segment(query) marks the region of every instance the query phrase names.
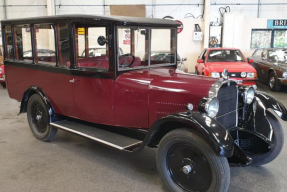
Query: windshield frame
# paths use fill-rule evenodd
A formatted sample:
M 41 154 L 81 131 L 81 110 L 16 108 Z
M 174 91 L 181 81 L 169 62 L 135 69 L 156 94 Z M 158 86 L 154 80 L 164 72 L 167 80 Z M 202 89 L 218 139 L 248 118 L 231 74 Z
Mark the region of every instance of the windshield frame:
M 177 28 L 175 27 L 163 26 L 159 27 L 155 26 L 135 25 L 117 25 L 115 28 L 116 31 L 115 36 L 116 42 L 115 40 L 116 46 L 115 44 L 116 63 L 115 63 L 117 71 L 121 72 L 122 71 L 128 71 L 141 69 L 145 69 L 161 67 L 172 67 L 176 68 L 177 66 Z M 148 64 L 149 65 L 140 67 L 132 68 L 120 68 L 119 63 L 119 50 L 118 52 L 119 47 L 119 43 L 118 32 L 119 28 L 138 28 L 148 29 L 149 41 L 148 39 L 149 44 L 148 51 Z M 170 63 L 154 64 L 151 65 L 151 29 L 170 29 L 171 31 L 174 30 L 174 50 L 175 52 L 174 63 Z
M 247 61 L 244 55 L 241 51 L 242 50 L 236 49 L 209 49 L 208 52 L 206 59 L 206 62 L 209 63 L 221 62 L 225 63 L 232 62 L 237 62 L 237 63 L 241 62 L 247 62 Z M 238 51 L 241 55 L 241 56 L 243 59 L 243 61 L 242 60 L 240 61 L 209 61 L 208 57 L 211 51 Z

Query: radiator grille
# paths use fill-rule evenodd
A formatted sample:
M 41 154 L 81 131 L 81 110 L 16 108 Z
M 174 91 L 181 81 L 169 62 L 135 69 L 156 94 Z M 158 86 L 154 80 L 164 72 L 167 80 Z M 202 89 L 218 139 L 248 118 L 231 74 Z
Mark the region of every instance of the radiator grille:
M 237 104 L 238 96 L 237 89 L 236 85 L 232 85 L 224 84 L 220 89 L 218 93 L 217 98 L 219 102 L 219 110 L 216 117 L 217 121 L 220 123 L 227 129 L 233 128 L 237 126 Z

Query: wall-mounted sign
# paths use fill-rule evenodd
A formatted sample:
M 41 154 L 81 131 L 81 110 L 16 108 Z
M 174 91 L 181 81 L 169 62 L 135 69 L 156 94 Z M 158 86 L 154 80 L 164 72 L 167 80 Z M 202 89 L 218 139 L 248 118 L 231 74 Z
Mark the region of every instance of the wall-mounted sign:
M 287 30 L 287 20 L 285 19 L 277 19 L 273 20 L 268 20 L 267 23 L 267 28 L 279 28 L 284 29 L 286 28 Z
M 85 35 L 85 28 L 78 28 L 78 35 Z
M 181 21 L 177 20 L 175 21 L 177 22 L 181 25 L 177 27 L 177 33 L 178 33 L 182 32 L 183 28 L 183 23 Z
M 131 37 L 130 30 L 129 29 L 125 29 L 123 32 L 123 44 L 126 45 L 130 45 L 130 41 Z

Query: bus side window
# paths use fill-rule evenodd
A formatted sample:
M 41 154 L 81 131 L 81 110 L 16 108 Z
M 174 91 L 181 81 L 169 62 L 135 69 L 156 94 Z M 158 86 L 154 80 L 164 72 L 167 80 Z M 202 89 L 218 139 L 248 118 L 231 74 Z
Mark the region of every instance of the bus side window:
M 14 34 L 15 52 L 15 60 L 26 61 L 31 61 L 31 63 L 33 59 L 32 52 L 31 38 L 30 25 L 26 25 L 20 25 L 14 26 Z
M 36 63 L 40 63 L 44 64 L 55 65 L 56 63 L 55 43 L 54 28 L 53 24 L 46 23 L 44 24 L 35 24 L 34 26 L 35 30 L 35 50 L 36 48 L 35 59 Z
M 8 59 L 13 59 L 13 47 L 12 36 L 11 27 L 10 25 L 6 25 L 5 28 L 5 38 L 6 46 L 6 50 L 5 61 L 6 59 L 10 60 Z
M 57 33 L 58 39 L 56 45 L 57 43 L 58 49 L 58 56 L 59 66 L 66 67 L 70 67 L 70 49 L 69 34 L 68 25 L 66 22 L 62 22 L 57 24 Z

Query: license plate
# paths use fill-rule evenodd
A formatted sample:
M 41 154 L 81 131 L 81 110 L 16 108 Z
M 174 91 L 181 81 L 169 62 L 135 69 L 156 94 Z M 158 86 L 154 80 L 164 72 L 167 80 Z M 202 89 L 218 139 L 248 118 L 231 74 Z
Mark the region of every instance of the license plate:
M 242 84 L 244 82 L 241 80 L 236 80 L 237 84 Z

